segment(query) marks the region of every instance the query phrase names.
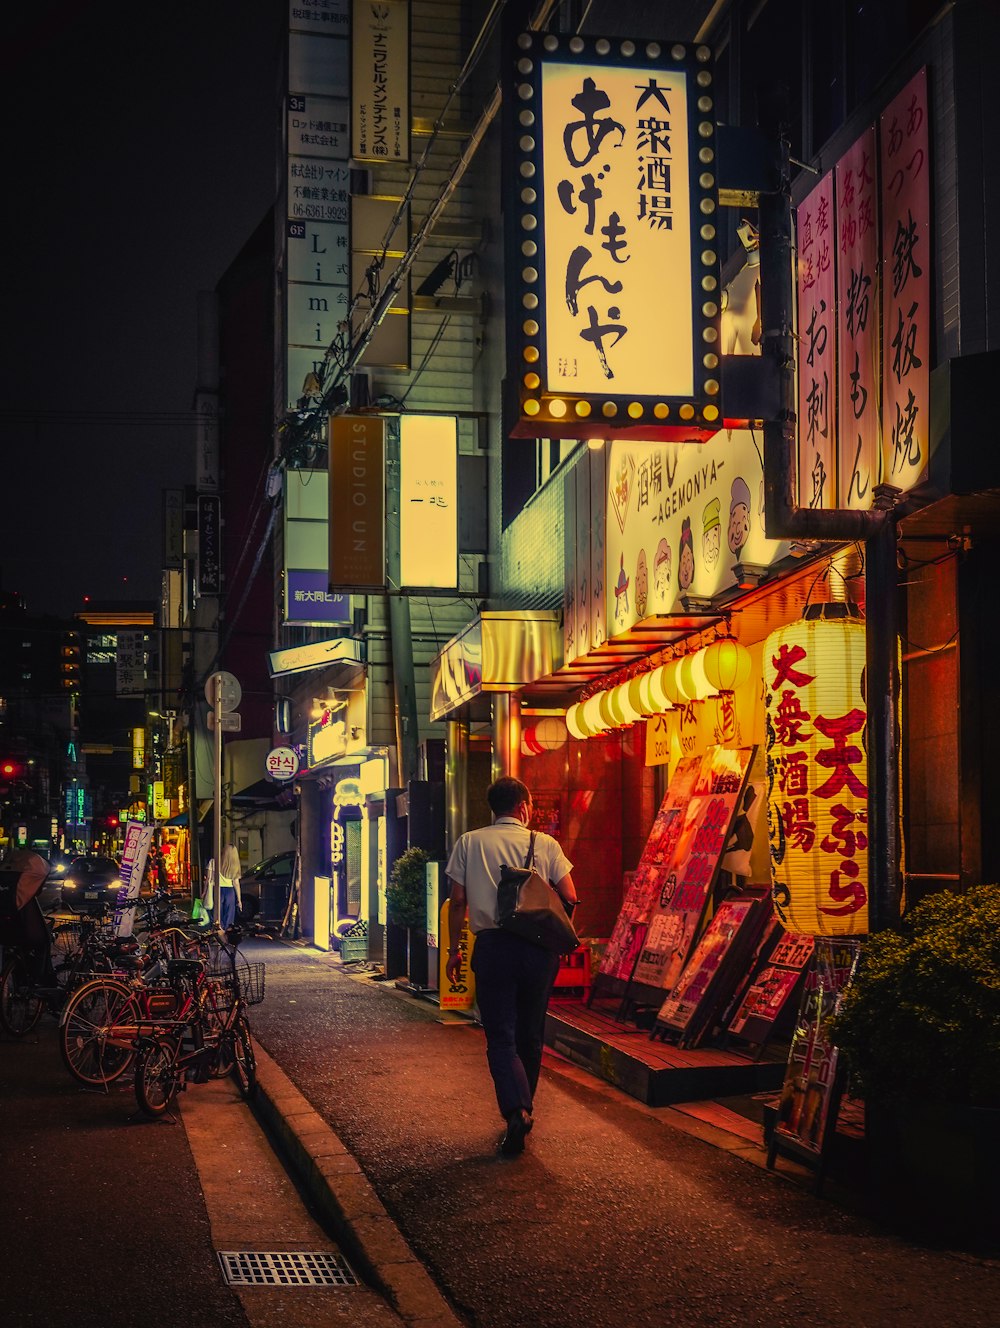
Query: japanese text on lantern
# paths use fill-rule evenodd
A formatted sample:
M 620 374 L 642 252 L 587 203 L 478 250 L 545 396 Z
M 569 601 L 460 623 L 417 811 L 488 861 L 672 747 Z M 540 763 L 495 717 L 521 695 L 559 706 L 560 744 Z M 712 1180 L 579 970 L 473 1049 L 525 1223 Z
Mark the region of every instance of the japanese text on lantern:
M 775 909 L 784 925 L 805 934 L 864 929 L 851 923 L 867 904 L 867 765 L 864 747 L 865 710 L 853 668 L 842 667 L 812 646 L 817 626 L 835 640 L 845 629 L 841 623 L 796 624 L 784 631 L 784 639 L 770 638 L 765 655 L 767 698 L 767 773 L 769 797 L 769 835 Z M 864 626 L 859 626 L 862 651 Z
M 880 117 L 883 319 L 882 348 L 884 371 L 884 390 L 882 406 L 883 475 L 886 482 L 907 491 L 926 477 L 928 456 L 931 257 L 929 249 L 930 183 L 926 69 L 920 70 Z
M 874 486 L 878 483 L 879 411 L 879 337 L 877 196 L 875 182 L 877 163 L 875 132 L 871 126 L 838 162 L 835 170 L 838 256 L 837 267 L 839 364 L 838 387 L 840 429 L 839 462 L 840 507 L 864 509 L 871 505 Z
M 799 329 L 799 504 L 816 509 L 836 505 L 836 310 L 834 206 L 833 174 L 828 173 L 798 207 L 798 239 L 797 284 Z

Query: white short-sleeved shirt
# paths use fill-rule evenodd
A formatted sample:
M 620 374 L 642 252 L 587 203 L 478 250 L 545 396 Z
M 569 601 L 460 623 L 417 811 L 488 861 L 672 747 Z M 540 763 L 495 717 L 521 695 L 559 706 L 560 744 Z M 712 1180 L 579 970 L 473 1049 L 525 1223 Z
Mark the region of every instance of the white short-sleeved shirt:
M 465 833 L 456 841 L 446 866 L 446 876 L 465 887 L 470 930 L 474 933 L 497 927 L 497 883 L 502 865 L 522 866 L 527 856 L 531 831 L 514 817 L 500 817 L 492 825 Z M 536 831 L 533 866 L 541 876 L 555 885 L 571 872 L 572 867 L 555 838 Z

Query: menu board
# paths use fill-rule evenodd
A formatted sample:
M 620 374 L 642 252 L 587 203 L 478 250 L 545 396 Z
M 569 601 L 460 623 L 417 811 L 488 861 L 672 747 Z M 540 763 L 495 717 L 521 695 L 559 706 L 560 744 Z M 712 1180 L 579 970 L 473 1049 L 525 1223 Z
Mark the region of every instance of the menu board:
M 733 896 L 722 901 L 684 968 L 681 978 L 664 1002 L 657 1019 L 657 1026 L 680 1036 L 680 1042 L 687 1046 L 695 1045 L 711 1025 L 713 1018 L 731 995 L 745 969 L 750 955 L 766 922 L 770 909 L 770 900 L 766 894 Z
M 665 851 L 660 869 L 664 874 L 659 894 L 652 900 L 646 936 L 632 977 L 635 983 L 657 989 L 672 989 L 677 982 L 693 946 L 740 801 L 754 752 L 753 748 L 733 749 L 710 747 L 702 757 L 687 800 L 676 815 L 662 841 Z
M 789 1001 L 799 982 L 804 968 L 812 957 L 815 943 L 812 937 L 783 932 L 766 964 L 756 976 L 729 1022 L 728 1030 L 731 1034 L 756 1042 L 764 1042 Z
M 625 899 L 599 967 L 599 975 L 628 982 L 643 946 L 650 916 L 666 885 L 668 863 L 682 826 L 683 811 L 701 767 L 702 757 L 684 757 L 678 764 L 648 838 L 637 869 L 626 882 Z
M 841 939 L 816 938 L 813 964 L 808 973 L 796 1027 L 792 1042 L 772 1140 L 773 1148 L 788 1143 L 817 1157 L 821 1153 L 835 1103 L 836 1075 L 838 1052 L 830 1037 L 829 1022 L 839 1005 L 841 995 L 853 977 L 860 952 L 860 941 L 851 938 Z

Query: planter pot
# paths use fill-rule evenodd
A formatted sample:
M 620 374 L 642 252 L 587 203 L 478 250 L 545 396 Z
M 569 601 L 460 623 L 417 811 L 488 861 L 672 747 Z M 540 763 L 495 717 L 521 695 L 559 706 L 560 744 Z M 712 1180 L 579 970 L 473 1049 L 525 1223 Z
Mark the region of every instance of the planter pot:
M 868 1104 L 866 1129 L 874 1197 L 878 1208 L 895 1223 L 916 1233 L 967 1244 L 992 1246 L 1000 1242 L 1000 1109 L 955 1106 L 939 1103 L 914 1101 L 890 1106 Z

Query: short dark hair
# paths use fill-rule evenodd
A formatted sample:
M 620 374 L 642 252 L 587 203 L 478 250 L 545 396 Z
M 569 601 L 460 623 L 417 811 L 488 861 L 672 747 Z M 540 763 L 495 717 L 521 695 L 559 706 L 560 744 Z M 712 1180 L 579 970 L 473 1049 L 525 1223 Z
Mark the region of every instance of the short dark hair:
M 529 789 L 522 781 L 510 776 L 503 776 L 492 783 L 487 792 L 487 800 L 491 810 L 495 816 L 503 816 L 511 814 L 522 802 L 530 800 L 531 796 Z

